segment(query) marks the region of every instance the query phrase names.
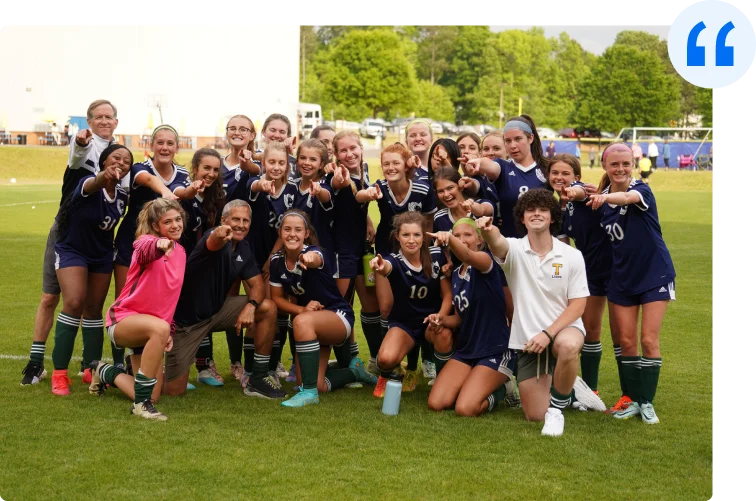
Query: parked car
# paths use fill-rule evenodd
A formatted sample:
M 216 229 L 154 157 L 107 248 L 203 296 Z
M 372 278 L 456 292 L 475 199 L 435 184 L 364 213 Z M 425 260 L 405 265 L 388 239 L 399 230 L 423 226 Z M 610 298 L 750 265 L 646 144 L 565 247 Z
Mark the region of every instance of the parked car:
M 457 127 L 457 134 L 468 133 L 475 133 L 477 134 L 475 127 L 468 125 L 462 125 Z
M 441 124 L 443 128 L 443 133 L 449 134 L 450 135 L 454 135 L 458 133 L 459 131 L 457 126 L 449 122 L 441 122 Z
M 579 136 L 574 128 L 562 128 L 557 131 L 557 134 L 559 138 L 576 138 Z
M 487 134 L 496 130 L 497 129 L 493 126 L 488 124 L 481 124 L 476 126 L 476 128 L 481 136 Z
M 538 127 L 537 130 L 539 137 L 542 138 L 549 139 L 558 137 L 557 136 L 557 132 L 550 128 L 546 127 Z
M 601 131 L 600 134 L 601 138 L 604 139 L 614 139 L 616 138 L 616 134 L 606 131 Z
M 385 137 L 386 131 L 385 133 L 384 123 L 382 120 L 372 119 L 366 119 L 360 124 L 359 131 L 360 135 L 366 137 L 370 138 L 381 137 Z
M 402 135 L 404 134 L 404 129 L 405 125 L 413 120 L 410 118 L 394 118 L 388 126 L 394 131 L 392 132 Z
M 442 124 L 441 123 L 436 121 L 432 121 L 431 124 L 431 131 L 435 134 L 441 134 L 444 132 L 444 128 Z

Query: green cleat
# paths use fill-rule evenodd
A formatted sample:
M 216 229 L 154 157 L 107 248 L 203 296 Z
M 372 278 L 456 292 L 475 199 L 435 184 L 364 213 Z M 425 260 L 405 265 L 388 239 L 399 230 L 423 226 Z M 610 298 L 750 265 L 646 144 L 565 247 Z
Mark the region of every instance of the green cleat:
M 317 389 L 303 389 L 289 399 L 282 402 L 282 406 L 294 408 L 318 404 L 320 403 Z
M 640 405 L 636 402 L 630 402 L 626 408 L 615 413 L 612 415 L 617 419 L 627 419 L 636 416 L 640 415 L 641 413 Z
M 373 374 L 367 371 L 364 365 L 360 359 L 354 356 L 350 362 L 349 367 L 355 374 L 357 378 L 358 382 L 366 383 L 374 386 L 378 382 L 378 378 Z

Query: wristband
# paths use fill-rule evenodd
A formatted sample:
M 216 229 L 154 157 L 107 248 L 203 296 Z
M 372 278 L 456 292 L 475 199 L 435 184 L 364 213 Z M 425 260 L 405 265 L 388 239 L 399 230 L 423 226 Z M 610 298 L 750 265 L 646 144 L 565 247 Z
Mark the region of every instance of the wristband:
M 552 343 L 554 339 L 547 330 L 543 329 L 541 332 L 545 333 L 549 339 L 550 340 L 550 344 Z
M 257 308 L 259 307 L 259 303 L 255 300 L 253 299 L 249 299 L 248 302 L 248 304 L 251 304 Z

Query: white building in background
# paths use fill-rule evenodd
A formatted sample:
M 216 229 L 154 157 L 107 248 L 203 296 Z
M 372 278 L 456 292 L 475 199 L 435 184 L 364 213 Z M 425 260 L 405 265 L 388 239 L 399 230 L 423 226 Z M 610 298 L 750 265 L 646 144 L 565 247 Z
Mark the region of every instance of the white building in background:
M 164 122 L 175 126 L 180 134 L 188 136 L 209 136 L 222 135 L 227 116 L 246 114 L 259 126 L 269 113 L 282 113 L 288 116 L 296 129 L 299 74 L 299 30 L 298 26 L 194 27 L 9 27 L 0 28 L 0 69 L 0 119 L 7 130 L 34 131 L 55 120 L 61 128 L 69 116 L 84 116 L 89 103 L 96 99 L 109 99 L 117 106 L 119 123 L 117 134 L 141 134 L 161 123 L 160 111 Z

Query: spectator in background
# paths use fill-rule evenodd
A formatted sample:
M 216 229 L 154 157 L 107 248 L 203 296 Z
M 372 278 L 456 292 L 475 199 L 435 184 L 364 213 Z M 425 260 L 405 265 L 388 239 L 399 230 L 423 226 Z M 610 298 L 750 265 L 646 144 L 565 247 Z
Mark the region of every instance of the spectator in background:
M 632 147 L 632 151 L 635 167 L 637 170 L 639 167 L 639 163 L 642 156 L 643 155 L 641 147 L 639 146 L 637 142 L 634 142 Z
M 52 122 L 51 127 L 50 125 L 50 130 L 54 144 L 56 146 L 60 144 L 60 133 L 57 125 L 56 122 Z
M 656 162 L 659 154 L 658 147 L 652 139 L 648 146 L 648 150 L 647 155 L 651 162 L 651 167 L 654 171 L 656 167 Z
M 651 159 L 647 158 L 647 154 L 644 153 L 642 158 L 639 162 L 639 166 L 641 177 L 643 183 L 648 184 L 649 182 L 649 177 L 652 172 L 652 165 Z
M 709 154 L 710 156 L 710 166 L 713 170 L 713 142 L 712 145 L 710 148 Z
M 581 154 L 580 141 L 576 142 L 575 153 L 576 158 L 579 160 L 581 159 Z
M 589 161 L 590 163 L 589 168 L 593 168 L 595 163 L 597 149 L 596 146 L 591 146 L 589 152 Z
M 70 131 L 70 125 L 71 124 L 67 123 L 64 125 L 63 136 L 64 141 L 63 145 L 68 146 L 70 143 L 71 134 Z
M 554 157 L 556 153 L 556 149 L 554 141 L 550 141 L 550 142 L 546 150 L 545 155 L 548 158 L 552 158 Z
M 668 139 L 665 139 L 662 154 L 665 165 L 665 170 L 668 171 L 669 169 L 669 164 L 671 153 L 671 147 L 669 144 Z

